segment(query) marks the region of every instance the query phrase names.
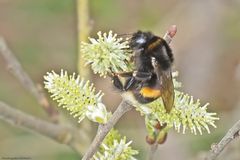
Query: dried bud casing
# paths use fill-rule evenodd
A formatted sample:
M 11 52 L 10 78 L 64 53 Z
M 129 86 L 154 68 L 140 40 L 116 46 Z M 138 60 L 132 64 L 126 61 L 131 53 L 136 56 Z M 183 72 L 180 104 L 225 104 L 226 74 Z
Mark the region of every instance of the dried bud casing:
M 151 145 L 155 143 L 156 141 L 156 140 L 155 136 L 151 136 L 147 135 L 146 138 L 146 142 Z
M 167 138 L 167 133 L 165 132 L 159 132 L 158 139 L 157 137 L 157 142 L 158 144 L 162 144 L 165 143 L 165 142 Z

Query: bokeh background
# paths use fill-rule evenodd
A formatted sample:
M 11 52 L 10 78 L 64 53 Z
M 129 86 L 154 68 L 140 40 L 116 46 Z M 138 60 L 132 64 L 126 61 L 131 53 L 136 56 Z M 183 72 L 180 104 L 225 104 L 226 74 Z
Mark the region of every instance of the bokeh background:
M 197 1 L 187 0 L 183 1 L 171 0 L 167 1 L 161 0 L 90 0 L 89 5 L 92 28 L 91 36 L 95 36 L 97 31 L 107 31 L 112 30 L 120 34 L 133 32 L 140 29 L 151 31 L 159 35 L 163 35 L 169 26 L 175 23 L 178 27 L 178 32 L 171 44 L 175 58 L 175 64 L 174 69 L 180 71 L 179 79 L 183 84 L 183 91 L 201 99 L 202 103 L 210 102 L 209 110 L 218 113 L 220 119 L 217 123 L 218 129 L 211 128 L 211 134 L 207 134 L 195 136 L 189 133 L 179 134 L 172 130 L 166 143 L 158 148 L 156 159 L 180 160 L 193 159 L 200 156 L 202 152 L 209 150 L 212 143 L 219 141 L 230 126 L 240 118 L 240 17 L 240 0 L 207 0 Z M 47 71 L 54 70 L 58 71 L 62 68 L 72 72 L 77 72 L 77 20 L 76 1 L 72 0 L 0 0 L 0 35 L 5 37 L 10 47 L 24 68 L 36 83 L 43 85 L 43 76 Z M 79 159 L 78 155 L 66 146 L 42 136 L 23 129 L 16 128 L 0 120 L 0 157 L 7 156 L 25 156 L 40 160 L 44 159 L 49 160 Z M 49 119 L 36 101 L 7 70 L 6 64 L 0 56 L 0 100 L 28 113 L 44 119 Z M 117 126 L 121 133 L 127 136 L 129 140 L 133 140 L 133 146 L 140 151 L 138 159 L 145 159 L 148 152 L 148 146 L 145 142 L 145 130 L 143 118 L 136 111 L 132 111 L 121 119 Z M 92 74 L 92 81 L 96 83 L 98 88 L 105 92 L 104 102 L 113 111 L 120 101 L 120 96 L 112 87 L 109 79 L 101 79 Z M 220 159 L 240 159 L 240 142 L 230 146 L 223 154 Z M 65 111 L 61 111 L 70 121 L 75 122 Z M 93 130 L 91 136 L 95 135 Z

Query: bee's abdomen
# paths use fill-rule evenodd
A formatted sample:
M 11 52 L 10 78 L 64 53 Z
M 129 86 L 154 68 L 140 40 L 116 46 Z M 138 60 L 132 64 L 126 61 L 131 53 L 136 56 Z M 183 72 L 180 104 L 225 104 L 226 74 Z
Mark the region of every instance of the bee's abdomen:
M 159 89 L 155 89 L 148 87 L 143 87 L 142 89 L 141 87 L 140 93 L 143 97 L 152 98 L 156 98 L 160 97 L 161 93 Z
M 161 96 L 161 94 L 160 90 L 151 88 L 149 87 L 142 87 L 140 90 L 136 91 L 133 92 L 135 97 L 138 102 L 144 104 L 149 103 L 155 100 Z

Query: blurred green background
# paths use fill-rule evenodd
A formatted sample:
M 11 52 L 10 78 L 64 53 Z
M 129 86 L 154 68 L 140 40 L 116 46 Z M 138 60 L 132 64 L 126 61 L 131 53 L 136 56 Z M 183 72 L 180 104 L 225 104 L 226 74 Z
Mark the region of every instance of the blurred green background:
M 90 0 L 89 5 L 92 26 L 91 36 L 95 36 L 97 31 L 107 31 L 112 30 L 120 34 L 134 32 L 139 29 L 151 31 L 159 35 L 163 35 L 169 26 L 175 23 L 178 27 L 178 32 L 171 45 L 175 56 L 175 64 L 174 69 L 180 72 L 179 80 L 184 84 L 182 90 L 192 95 L 196 98 L 200 98 L 203 103 L 210 102 L 209 110 L 218 113 L 220 120 L 217 125 L 218 129 L 211 129 L 211 134 L 206 133 L 202 136 L 194 136 L 189 133 L 182 135 L 172 130 L 166 143 L 159 148 L 156 157 L 171 160 L 185 160 L 200 156 L 202 151 L 209 150 L 211 144 L 218 141 L 232 124 L 239 119 L 240 109 L 240 0 L 234 0 L 210 0 L 195 1 L 189 0 L 183 1 L 171 0 L 167 1 L 161 0 Z M 70 72 L 77 71 L 77 33 L 76 0 L 0 0 L 0 35 L 5 37 L 10 47 L 24 68 L 36 83 L 43 85 L 43 76 L 47 71 L 65 69 Z M 66 146 L 42 136 L 23 129 L 16 128 L 0 121 L 0 157 L 7 156 L 25 156 L 40 160 L 44 159 L 49 160 L 79 159 L 77 154 Z M 49 119 L 32 95 L 24 89 L 21 85 L 7 70 L 6 64 L 0 55 L 0 100 L 28 113 L 44 119 Z M 127 136 L 129 140 L 133 140 L 133 146 L 140 151 L 138 159 L 145 159 L 148 151 L 148 146 L 145 142 L 145 131 L 143 118 L 137 113 L 133 111 L 123 117 L 117 126 L 122 134 Z M 105 91 L 104 101 L 112 111 L 120 101 L 120 96 L 112 87 L 109 79 L 101 79 L 93 74 L 92 81 L 96 83 L 98 89 Z M 234 153 L 235 158 L 240 160 L 240 153 Z M 235 145 L 239 152 L 240 144 Z M 223 155 L 220 159 L 225 159 Z M 224 154 L 228 155 L 226 150 Z

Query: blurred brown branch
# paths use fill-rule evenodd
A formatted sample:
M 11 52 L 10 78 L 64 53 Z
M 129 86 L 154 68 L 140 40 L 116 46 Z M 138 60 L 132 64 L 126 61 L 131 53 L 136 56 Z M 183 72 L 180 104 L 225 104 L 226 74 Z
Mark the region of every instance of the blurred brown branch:
M 4 103 L 0 101 L 0 117 L 2 120 L 15 126 L 25 128 L 45 136 L 53 139 L 58 142 L 62 144 L 65 144 L 69 146 L 81 155 L 85 151 L 85 147 L 89 142 L 89 137 L 84 132 L 77 129 L 71 126 L 69 126 L 57 124 L 50 123 L 48 122 L 32 116 L 11 107 Z
M 228 144 L 235 139 L 240 136 L 240 120 L 234 124 L 231 129 L 229 129 L 225 136 L 224 136 L 218 144 L 213 144 L 210 151 L 209 152 L 206 157 L 205 160 L 215 160 L 217 157 L 224 149 Z
M 78 49 L 78 56 L 77 67 L 79 75 L 84 78 L 90 80 L 90 68 L 87 66 L 85 66 L 85 62 L 81 54 L 81 42 L 86 42 L 88 39 L 91 28 L 90 24 L 89 9 L 89 0 L 77 0 L 76 3 L 77 9 L 76 7 L 77 13 L 77 27 L 78 33 L 77 31 L 78 37 L 77 43 Z M 82 128 L 86 131 L 90 133 L 92 128 L 91 129 L 91 124 L 89 120 L 84 120 L 86 121 L 82 122 L 81 127 Z
M 90 71 L 89 67 L 86 67 L 85 64 L 84 60 L 81 56 L 81 45 L 80 47 L 81 42 L 83 42 L 87 41 L 89 34 L 91 28 L 89 20 L 89 0 L 77 0 L 77 14 L 78 32 L 78 68 L 79 76 L 80 74 L 82 78 L 83 77 L 87 79 L 89 79 L 90 75 Z
M 21 65 L 18 61 L 17 59 L 12 52 L 8 47 L 4 39 L 5 38 L 0 37 L 0 54 L 2 55 L 6 62 L 8 68 L 11 72 L 21 83 L 28 91 L 32 93 L 39 103 L 50 117 L 53 122 L 57 122 L 58 113 L 56 109 L 50 105 L 47 99 L 43 93 L 38 89 L 30 77 L 23 69 Z
M 45 136 L 53 139 L 60 143 L 68 145 L 74 150 L 81 155 L 85 150 L 85 146 L 90 143 L 89 136 L 85 132 L 85 130 L 80 130 L 76 127 L 70 125 L 68 126 L 64 124 L 56 124 L 48 122 L 27 114 L 15 109 L 0 101 L 0 117 L 2 120 L 19 127 L 25 128 Z M 23 69 L 18 61 L 12 52 L 8 47 L 4 39 L 0 37 L 0 53 L 6 61 L 8 68 L 27 90 L 34 95 L 38 102 L 48 114 L 53 122 L 58 122 L 58 111 L 54 107 L 50 106 L 48 101 L 44 94 L 37 88 L 32 80 L 29 76 Z

